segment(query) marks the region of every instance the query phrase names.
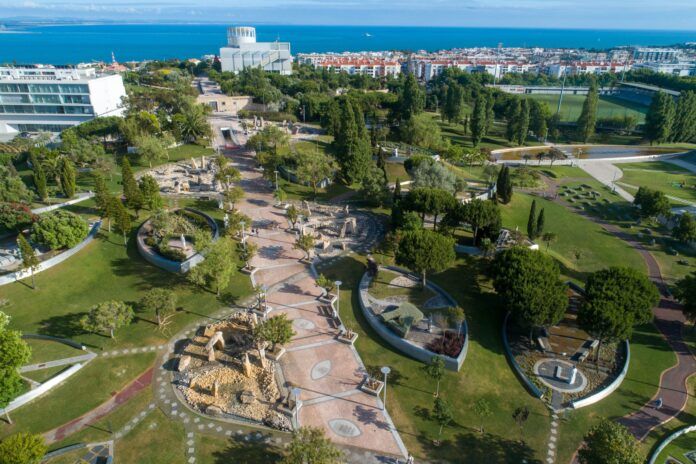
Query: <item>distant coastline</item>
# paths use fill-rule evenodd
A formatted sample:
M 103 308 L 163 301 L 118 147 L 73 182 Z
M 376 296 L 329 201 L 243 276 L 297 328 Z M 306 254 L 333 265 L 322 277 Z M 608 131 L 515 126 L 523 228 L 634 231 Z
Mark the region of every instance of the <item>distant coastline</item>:
M 605 49 L 617 46 L 667 46 L 696 41 L 696 31 L 649 30 L 571 29 L 477 28 L 393 26 L 308 26 L 255 24 L 260 41 L 291 41 L 293 53 L 398 50 L 436 50 L 472 47 L 496 47 L 500 42 L 506 47 L 524 47 Z M 97 60 L 109 61 L 112 51 L 119 61 L 199 57 L 219 53 L 219 48 L 225 44 L 227 24 L 201 23 L 175 24 L 87 22 L 83 21 L 52 23 L 5 20 L 5 30 L 0 30 L 0 62 L 69 64 Z

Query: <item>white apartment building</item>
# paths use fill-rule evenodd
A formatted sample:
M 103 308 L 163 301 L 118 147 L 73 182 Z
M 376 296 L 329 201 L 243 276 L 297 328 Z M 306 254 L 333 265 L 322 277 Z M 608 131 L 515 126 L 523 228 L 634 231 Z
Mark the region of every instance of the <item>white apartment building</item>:
M 0 137 L 9 138 L 21 132 L 57 132 L 95 118 L 105 116 L 122 116 L 125 110 L 123 103 L 126 92 L 121 76 L 117 74 L 100 75 L 93 67 L 74 66 L 29 65 L 0 67 Z
M 634 60 L 638 61 L 655 62 L 669 62 L 678 60 L 680 54 L 680 50 L 667 48 L 655 48 L 641 47 L 635 49 L 633 55 Z
M 256 29 L 252 27 L 229 27 L 228 32 L 228 46 L 220 48 L 220 58 L 222 71 L 238 73 L 246 68 L 253 67 L 261 68 L 267 71 L 274 72 L 284 75 L 292 75 L 292 64 L 293 58 L 291 54 L 290 43 L 286 42 L 256 42 Z
M 619 73 L 631 70 L 632 64 L 615 62 L 574 62 L 566 64 L 557 63 L 546 66 L 546 73 L 550 76 L 558 78 L 562 77 L 564 74 L 570 76 L 584 74 L 592 74 L 597 75 L 607 73 Z
M 696 65 L 693 63 L 677 63 L 655 62 L 646 62 L 644 63 L 638 63 L 634 65 L 633 69 L 646 69 L 654 72 L 673 75 L 674 76 L 684 77 L 685 76 L 696 75 Z
M 390 76 L 398 76 L 401 72 L 401 64 L 397 61 L 393 61 L 381 59 L 353 59 L 337 58 L 335 59 L 325 59 L 321 61 L 317 61 L 313 63 L 314 67 L 318 69 L 325 69 L 337 72 L 344 72 L 351 75 L 366 75 L 374 78 Z

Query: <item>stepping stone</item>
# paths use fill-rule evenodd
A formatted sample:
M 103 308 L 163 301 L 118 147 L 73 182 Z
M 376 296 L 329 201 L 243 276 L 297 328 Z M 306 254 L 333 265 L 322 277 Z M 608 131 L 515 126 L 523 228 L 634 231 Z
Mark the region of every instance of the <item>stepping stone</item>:
M 215 425 L 215 424 L 211 422 L 210 421 L 207 425 L 209 429 L 212 429 Z
M 231 430 L 227 430 L 225 433 L 226 437 L 227 435 L 228 437 L 232 435 L 232 431 Z
M 196 423 L 200 422 L 200 418 L 196 417 L 194 420 L 194 423 Z
M 191 464 L 195 463 L 195 457 L 191 457 L 188 459 L 188 463 Z
M 189 423 L 190 420 L 187 416 L 185 419 L 184 417 L 183 423 L 185 424 Z
M 192 432 L 188 432 L 187 435 L 188 438 L 192 438 L 194 437 L 194 433 Z
M 189 448 L 188 449 L 188 453 L 190 454 L 194 454 L 195 452 L 195 448 L 191 447 Z
M 203 424 L 199 424 L 198 427 L 199 430 L 203 430 L 204 429 L 204 425 Z
M 221 432 L 223 430 L 221 426 L 218 426 L 216 429 L 217 432 Z

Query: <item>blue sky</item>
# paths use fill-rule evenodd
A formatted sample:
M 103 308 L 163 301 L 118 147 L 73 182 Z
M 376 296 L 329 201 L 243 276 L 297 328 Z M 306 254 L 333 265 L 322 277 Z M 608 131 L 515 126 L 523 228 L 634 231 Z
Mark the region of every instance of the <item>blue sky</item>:
M 668 29 L 696 30 L 696 0 L 245 0 L 141 0 L 0 0 L 0 21 L 9 18 L 73 19 L 96 20 L 168 22 L 174 21 L 265 24 L 387 25 L 537 27 L 545 28 Z

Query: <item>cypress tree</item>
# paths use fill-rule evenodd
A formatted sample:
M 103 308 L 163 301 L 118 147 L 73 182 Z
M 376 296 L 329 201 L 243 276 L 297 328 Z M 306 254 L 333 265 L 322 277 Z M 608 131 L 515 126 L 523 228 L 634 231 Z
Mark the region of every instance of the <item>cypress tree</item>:
M 75 169 L 73 163 L 68 159 L 63 157 L 61 164 L 61 171 L 60 175 L 61 183 L 61 187 L 64 194 L 68 199 L 72 198 L 75 194 L 76 188 L 76 174 Z
M 41 200 L 44 201 L 48 199 L 47 180 L 44 170 L 40 163 L 36 162 L 33 166 L 33 177 L 34 183 L 36 187 L 37 193 Z
M 95 194 L 95 204 L 100 211 L 102 216 L 104 218 L 110 196 L 108 191 L 106 185 L 105 179 L 101 173 L 96 172 L 92 174 L 94 175 Z
M 583 142 L 587 143 L 590 138 L 594 135 L 597 117 L 598 93 L 597 84 L 593 81 L 587 96 L 583 104 L 582 110 L 577 122 L 578 129 Z
M 395 183 L 395 186 L 393 194 L 393 202 L 394 204 L 398 203 L 401 199 L 401 191 L 400 180 L 397 176 Z
M 501 203 L 506 204 L 510 202 L 512 198 L 513 190 L 508 166 L 504 165 L 500 171 L 498 177 L 496 185 L 497 197 Z
M 659 144 L 668 141 L 670 138 L 671 132 L 675 117 L 675 106 L 673 98 L 664 92 L 659 91 L 653 98 L 650 106 L 646 115 L 645 132 L 646 136 L 651 144 L 655 142 Z
M 489 134 L 493 128 L 495 115 L 494 110 L 494 105 L 495 101 L 494 96 L 491 94 L 486 97 L 486 118 L 485 135 Z
M 537 224 L 536 209 L 536 200 L 533 200 L 530 210 L 529 215 L 527 227 L 527 233 L 530 240 L 535 240 L 537 230 L 536 229 Z
M 673 142 L 690 142 L 696 139 L 696 92 L 692 91 L 683 91 L 677 103 L 674 124 L 670 140 Z
M 518 122 L 517 121 L 516 133 L 517 145 L 524 145 L 526 140 L 529 129 L 530 119 L 530 107 L 528 99 L 523 99 L 521 103 Z
M 142 208 L 143 204 L 142 194 L 133 174 L 133 172 L 129 161 L 127 157 L 124 157 L 122 164 L 122 180 L 123 192 L 127 206 L 133 209 L 137 212 Z
M 485 134 L 486 122 L 486 102 L 485 97 L 481 92 L 476 99 L 470 125 L 472 141 L 474 147 L 478 146 Z
M 506 137 L 509 142 L 513 142 L 517 137 L 520 115 L 522 110 L 520 101 L 517 97 L 508 107 L 506 118 L 507 118 Z
M 38 269 L 40 262 L 33 247 L 31 246 L 22 233 L 18 234 L 17 243 L 20 251 L 22 262 L 22 270 L 30 270 L 32 279 L 32 289 L 35 289 L 34 271 Z
M 539 213 L 537 220 L 535 234 L 536 238 L 542 235 L 544 230 L 545 225 L 545 221 L 544 208 L 542 208 Z

